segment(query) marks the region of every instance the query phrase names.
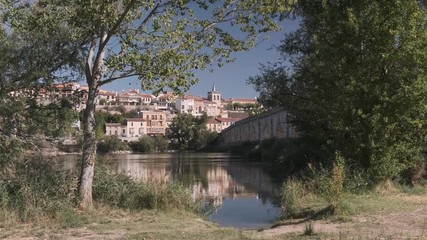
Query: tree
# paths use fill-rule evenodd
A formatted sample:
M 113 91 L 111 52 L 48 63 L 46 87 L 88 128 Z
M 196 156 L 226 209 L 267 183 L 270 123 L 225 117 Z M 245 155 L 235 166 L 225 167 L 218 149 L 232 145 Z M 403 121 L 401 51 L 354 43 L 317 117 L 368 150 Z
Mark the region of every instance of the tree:
M 169 137 L 173 146 L 181 150 L 196 150 L 202 148 L 206 144 L 208 132 L 206 125 L 207 119 L 207 115 L 205 114 L 199 118 L 187 113 L 182 113 L 184 114 L 179 114 L 173 119 L 171 124 L 169 127 L 170 132 Z
M 77 110 L 75 110 L 75 106 L 70 100 L 66 98 L 58 99 L 58 101 L 54 101 L 47 104 L 39 104 L 36 99 L 32 98 L 31 99 L 27 99 L 26 103 L 28 107 L 27 111 L 26 111 L 30 118 L 26 120 L 25 127 L 27 128 L 26 132 L 29 134 L 43 134 L 44 136 L 57 137 L 69 136 L 77 131 L 73 128 L 73 124 L 79 121 L 78 114 Z
M 166 138 L 163 136 L 155 136 L 154 139 L 154 144 L 156 151 L 156 152 L 160 152 L 162 153 L 167 151 L 169 143 L 168 142 L 167 138 Z
M 75 117 L 73 111 L 67 102 L 60 102 L 44 105 L 35 101 L 41 90 L 48 90 L 51 83 L 55 80 L 63 80 L 67 78 L 59 73 L 64 69 L 68 69 L 70 78 L 75 74 L 75 66 L 68 62 L 78 62 L 80 51 L 79 45 L 70 40 L 70 32 L 65 28 L 58 28 L 54 31 L 48 33 L 41 31 L 15 31 L 8 26 L 0 25 L 0 125 L 0 158 L 1 164 L 7 164 L 14 160 L 19 159 L 19 153 L 24 149 L 35 145 L 35 141 L 31 133 L 45 124 L 55 122 L 49 128 L 48 134 L 62 134 L 63 127 L 68 124 L 59 120 L 70 120 Z M 0 16 L 5 17 L 4 5 L 5 1 L 0 4 L 1 11 Z M 58 120 L 51 118 L 47 120 L 39 116 L 58 116 Z
M 169 138 L 171 142 L 174 147 L 182 150 L 187 149 L 189 149 L 190 141 L 190 140 L 194 138 L 193 123 L 194 125 L 194 118 L 191 114 L 185 113 L 183 114 L 178 114 L 173 118 L 172 122 L 169 127 Z
M 300 29 L 286 36 L 279 50 L 292 66 L 290 71 L 282 64 L 268 66 L 262 69 L 262 74 L 250 80 L 261 93 L 262 104 L 285 106 L 292 114 L 294 123 L 303 135 L 322 140 L 332 154 L 337 149 L 346 160 L 346 164 L 368 172 L 371 180 L 375 183 L 394 177 L 424 160 L 421 151 L 425 143 L 426 132 L 427 96 L 427 77 L 426 72 L 427 50 L 427 15 L 424 1 L 412 0 L 405 1 L 395 0 L 356 1 L 344 0 L 325 1 L 317 0 L 302 0 L 297 4 L 295 13 L 302 19 Z
M 136 77 L 141 80 L 142 90 L 160 90 L 167 86 L 177 92 L 185 91 L 191 85 L 197 82 L 193 69 L 203 70 L 216 63 L 220 66 L 232 59 L 231 52 L 247 50 L 256 43 L 258 34 L 278 28 L 275 22 L 271 17 L 275 14 L 287 11 L 289 7 L 288 1 L 278 0 L 213 1 L 192 0 L 158 0 L 138 1 L 134 0 L 108 1 L 95 0 L 88 1 L 37 0 L 39 1 L 30 1 L 26 4 L 14 4 L 9 10 L 8 15 L 12 27 L 36 31 L 47 31 L 65 26 L 73 32 L 72 41 L 79 42 L 85 51 L 83 55 L 85 59 L 82 70 L 89 88 L 83 120 L 84 136 L 82 166 L 79 188 L 79 204 L 82 209 L 92 204 L 92 184 L 96 152 L 95 123 L 95 109 L 99 88 L 113 81 L 130 77 Z M 240 34 L 231 34 L 236 29 Z
M 247 83 L 252 85 L 259 95 L 257 100 L 263 107 L 270 108 L 281 106 L 285 106 L 289 110 L 294 108 L 292 107 L 298 105 L 294 101 L 298 99 L 296 93 L 293 92 L 294 85 L 291 85 L 291 80 L 289 79 L 286 66 L 282 63 L 275 63 L 273 64 L 265 65 L 261 65 L 260 72 L 261 70 L 261 74 L 257 76 L 251 77 L 247 80 Z M 279 49 L 282 55 L 287 54 Z
M 146 153 L 150 153 L 154 151 L 156 146 L 153 138 L 147 135 L 146 135 L 139 138 L 138 141 L 132 142 L 129 143 L 129 145 L 133 151 Z
M 104 135 L 105 133 L 105 124 L 108 123 L 123 123 L 125 119 L 125 118 L 124 114 L 112 114 L 108 112 L 102 111 L 96 111 L 95 114 L 96 127 L 95 128 L 95 134 L 97 139 L 101 139 Z

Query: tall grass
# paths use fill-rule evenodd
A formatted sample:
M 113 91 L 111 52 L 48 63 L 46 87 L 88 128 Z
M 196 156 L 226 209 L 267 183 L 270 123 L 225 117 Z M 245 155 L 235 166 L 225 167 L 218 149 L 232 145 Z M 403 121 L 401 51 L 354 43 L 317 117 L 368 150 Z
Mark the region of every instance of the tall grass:
M 285 218 L 298 217 L 312 217 L 318 213 L 328 214 L 343 213 L 342 197 L 344 192 L 345 172 L 344 158 L 338 153 L 336 153 L 333 165 L 330 170 L 324 169 L 316 169 L 312 167 L 299 179 L 293 178 L 286 181 L 283 186 L 282 191 L 281 203 Z M 321 199 L 328 204 L 322 209 L 308 209 L 305 204 L 308 198 L 315 199 Z
M 0 174 L 0 208 L 4 211 L 11 211 L 23 221 L 27 221 L 36 218 L 44 216 L 55 217 L 60 210 L 73 206 L 74 192 L 76 185 L 76 180 L 75 176 L 72 172 L 53 169 L 53 162 L 44 160 L 40 157 L 33 157 L 22 160 L 16 161 L 8 165 Z
M 17 222 L 26 222 L 38 220 L 52 220 L 57 221 L 62 227 L 76 227 L 81 226 L 87 222 L 87 216 L 74 212 L 75 200 L 75 192 L 77 188 L 77 174 L 73 171 L 62 170 L 55 167 L 54 161 L 45 159 L 40 156 L 31 156 L 10 163 L 1 170 L 0 175 L 0 221 L 4 224 L 14 225 Z
M 302 208 L 302 200 L 306 195 L 307 194 L 306 189 L 302 181 L 301 181 L 294 179 L 290 179 L 284 183 L 282 189 L 281 200 L 281 204 L 285 218 L 289 218 L 298 217 L 299 213 Z
M 71 171 L 65 171 L 56 166 L 54 161 L 48 160 L 43 157 L 31 157 L 11 163 L 0 172 L 0 223 L 28 222 L 42 219 L 56 221 L 63 227 L 77 227 L 89 222 L 87 213 L 80 213 L 75 209 L 76 203 L 76 194 L 78 182 L 78 175 L 77 170 Z M 183 187 L 175 184 L 163 183 L 146 183 L 136 182 L 122 174 L 111 174 L 107 166 L 102 163 L 98 163 L 95 172 L 93 194 L 95 205 L 101 202 L 103 208 L 118 208 L 135 211 L 147 209 L 172 210 L 170 209 L 197 210 L 197 205 L 193 200 L 189 191 Z
M 176 209 L 191 210 L 195 210 L 197 206 L 193 199 L 190 191 L 184 187 L 180 185 L 172 183 L 168 183 L 152 182 L 148 183 L 138 182 L 123 174 L 111 174 L 107 166 L 102 164 L 98 164 L 95 173 L 93 189 L 93 197 L 95 202 L 99 202 L 114 207 L 131 210 L 153 209 L 168 210 Z

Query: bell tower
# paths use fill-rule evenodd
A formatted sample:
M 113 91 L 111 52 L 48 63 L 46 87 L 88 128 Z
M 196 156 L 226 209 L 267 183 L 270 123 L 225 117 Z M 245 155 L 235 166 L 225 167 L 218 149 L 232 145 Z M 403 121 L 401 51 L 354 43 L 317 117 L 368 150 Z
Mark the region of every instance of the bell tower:
M 212 89 L 209 93 L 208 91 L 208 100 L 216 103 L 219 105 L 221 104 L 221 95 L 219 91 L 216 91 L 215 83 L 214 85 L 213 83 Z

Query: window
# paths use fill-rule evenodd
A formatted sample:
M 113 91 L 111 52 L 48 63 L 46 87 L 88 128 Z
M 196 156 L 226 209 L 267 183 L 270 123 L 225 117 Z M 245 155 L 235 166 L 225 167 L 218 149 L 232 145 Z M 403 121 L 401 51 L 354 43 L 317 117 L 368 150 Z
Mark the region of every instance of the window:
M 126 129 L 123 129 L 122 133 L 125 134 L 126 134 Z
M 143 123 L 141 121 L 140 125 L 143 126 Z
M 160 120 L 164 119 L 163 118 L 161 114 L 160 116 Z

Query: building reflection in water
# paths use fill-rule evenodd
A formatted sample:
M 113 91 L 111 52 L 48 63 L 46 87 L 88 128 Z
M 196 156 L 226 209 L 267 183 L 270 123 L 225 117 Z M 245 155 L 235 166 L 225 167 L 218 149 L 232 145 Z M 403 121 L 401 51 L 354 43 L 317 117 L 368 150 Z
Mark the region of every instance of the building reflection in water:
M 139 154 L 117 155 L 112 168 L 118 172 L 126 174 L 138 181 L 174 182 L 180 183 L 192 189 L 193 199 L 205 199 L 214 207 L 221 205 L 225 197 L 233 198 L 238 197 L 254 197 L 261 198 L 262 202 L 269 200 L 278 193 L 278 186 L 272 182 L 271 178 L 265 173 L 259 165 L 255 164 L 244 163 L 238 159 L 234 159 L 225 154 L 188 153 L 186 154 Z

